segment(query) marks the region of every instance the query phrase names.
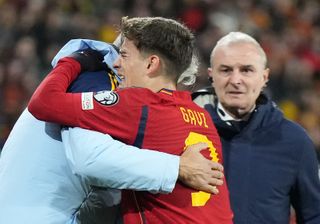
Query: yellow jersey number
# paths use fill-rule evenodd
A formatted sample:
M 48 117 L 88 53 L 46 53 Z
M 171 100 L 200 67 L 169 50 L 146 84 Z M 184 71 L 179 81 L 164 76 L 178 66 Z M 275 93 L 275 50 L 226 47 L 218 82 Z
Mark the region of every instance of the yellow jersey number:
M 210 153 L 211 160 L 217 162 L 219 161 L 217 151 L 216 153 L 216 149 L 213 145 L 212 141 L 210 141 L 207 137 L 207 136 L 197 133 L 194 132 L 190 132 L 186 140 L 185 141 L 185 145 L 184 150 L 189 146 L 200 142 L 204 142 L 208 144 Z M 210 198 L 212 194 L 201 191 L 197 191 L 199 192 L 194 192 L 191 194 L 192 202 L 192 206 L 196 207 L 200 206 L 204 206 Z

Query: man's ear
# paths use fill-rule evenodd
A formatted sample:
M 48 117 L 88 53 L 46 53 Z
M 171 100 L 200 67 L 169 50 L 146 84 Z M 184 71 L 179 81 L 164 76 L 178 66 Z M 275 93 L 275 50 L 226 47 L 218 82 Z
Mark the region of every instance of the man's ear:
M 150 55 L 147 59 L 147 69 L 148 73 L 150 76 L 154 76 L 154 75 L 158 74 L 161 68 L 161 62 L 159 56 L 155 55 Z
M 270 70 L 271 69 L 267 68 L 263 71 L 263 77 L 265 84 L 269 81 L 269 76 Z
M 207 70 L 208 74 L 208 80 L 211 82 L 209 83 L 213 83 L 213 72 L 211 67 L 210 66 Z

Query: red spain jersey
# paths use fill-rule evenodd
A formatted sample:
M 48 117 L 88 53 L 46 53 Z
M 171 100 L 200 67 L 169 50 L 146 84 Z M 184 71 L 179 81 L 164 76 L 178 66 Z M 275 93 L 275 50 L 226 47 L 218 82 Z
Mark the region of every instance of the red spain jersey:
M 76 77 L 79 70 L 78 64 L 71 59 L 64 59 L 51 73 L 41 85 L 31 100 L 29 107 L 36 115 L 42 119 L 73 126 L 77 126 L 106 133 L 128 144 L 177 155 L 181 155 L 187 146 L 198 142 L 208 142 L 209 148 L 205 154 L 208 159 L 222 163 L 222 153 L 220 140 L 214 125 L 208 113 L 193 102 L 188 92 L 163 90 L 157 93 L 144 88 L 128 88 L 114 92 L 110 91 L 76 94 L 65 93 L 68 86 Z M 228 191 L 225 183 L 219 187 L 219 195 L 214 195 L 193 190 L 178 181 L 172 193 L 168 194 L 154 194 L 147 192 L 124 191 L 123 196 L 122 207 L 125 223 L 155 223 L 176 224 L 180 223 L 227 224 L 232 223 L 232 212 L 230 207 Z

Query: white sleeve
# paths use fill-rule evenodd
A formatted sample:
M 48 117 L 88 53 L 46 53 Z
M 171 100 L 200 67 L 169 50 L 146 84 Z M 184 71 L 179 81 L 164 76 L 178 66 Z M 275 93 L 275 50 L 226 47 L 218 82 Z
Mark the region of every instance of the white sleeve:
M 178 177 L 180 157 L 151 150 L 144 150 L 131 146 L 127 145 L 112 138 L 108 135 L 97 132 L 79 128 L 70 128 L 62 131 L 62 137 L 66 152 L 67 157 L 71 167 L 75 173 L 89 180 L 92 185 L 122 189 L 145 190 L 166 193 L 170 193 L 174 187 Z

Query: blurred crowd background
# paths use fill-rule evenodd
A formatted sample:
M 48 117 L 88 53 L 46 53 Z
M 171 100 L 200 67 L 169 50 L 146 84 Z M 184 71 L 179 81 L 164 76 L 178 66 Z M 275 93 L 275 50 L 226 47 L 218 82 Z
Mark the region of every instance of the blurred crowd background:
M 111 42 L 115 39 L 117 32 L 117 26 L 122 16 L 160 16 L 178 19 L 186 24 L 195 32 L 201 59 L 201 67 L 197 83 L 191 91 L 210 85 L 207 78 L 206 70 L 209 64 L 209 55 L 216 41 L 223 35 L 231 31 L 241 30 L 255 37 L 261 44 L 265 50 L 269 60 L 268 65 L 271 70 L 271 75 L 266 91 L 282 109 L 287 117 L 300 123 L 307 131 L 312 138 L 320 156 L 320 0 L 314 0 L 198 0 L 66 0 L 62 1 L 44 0 L 0 0 L 0 150 L 19 115 L 26 106 L 29 99 L 38 84 L 51 69 L 50 61 L 59 49 L 69 40 L 73 38 L 88 38 Z

